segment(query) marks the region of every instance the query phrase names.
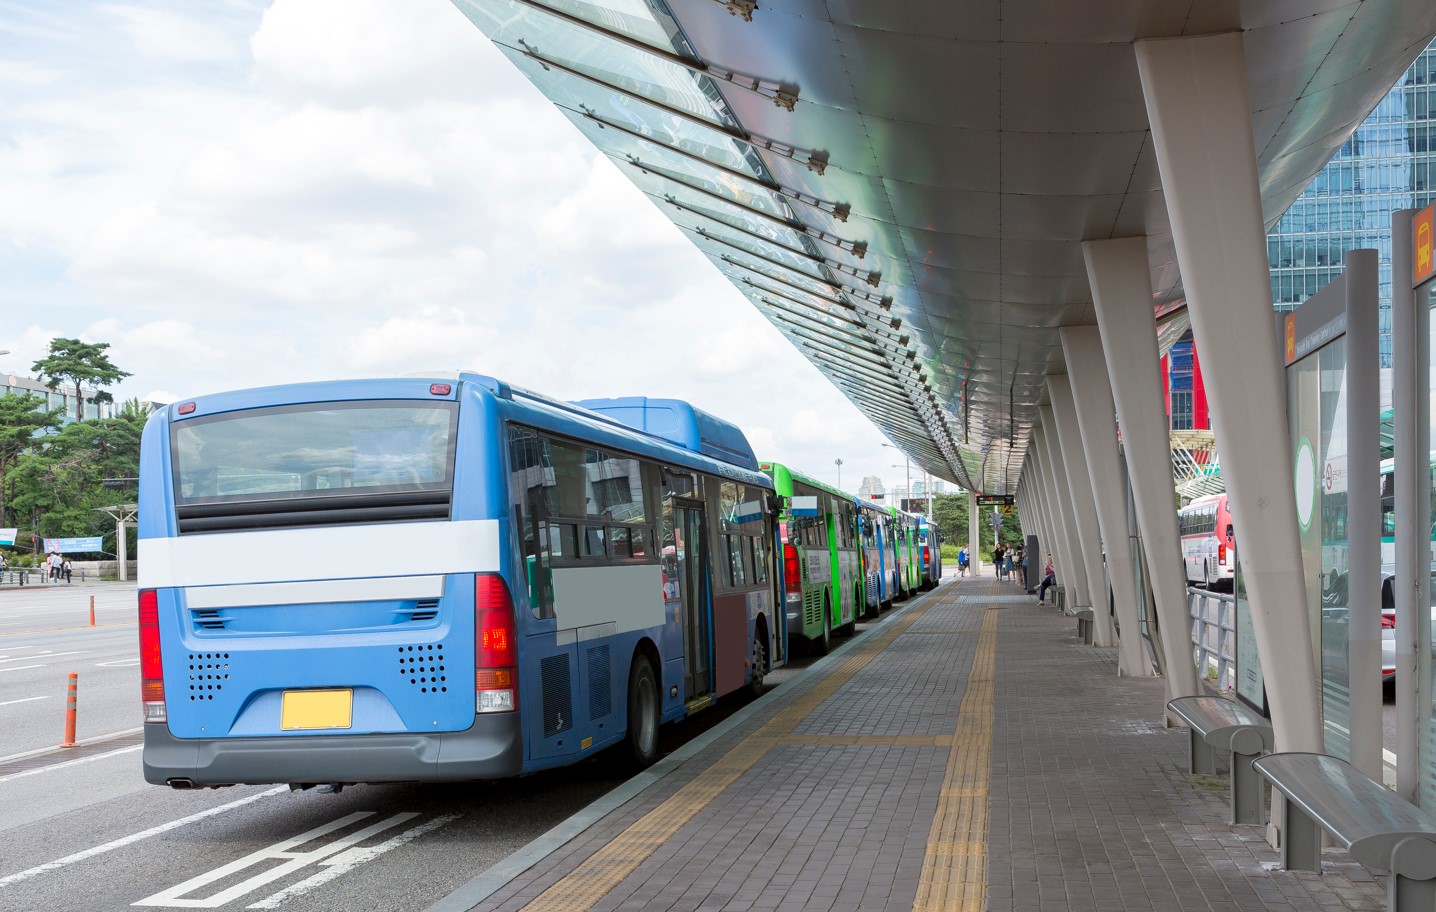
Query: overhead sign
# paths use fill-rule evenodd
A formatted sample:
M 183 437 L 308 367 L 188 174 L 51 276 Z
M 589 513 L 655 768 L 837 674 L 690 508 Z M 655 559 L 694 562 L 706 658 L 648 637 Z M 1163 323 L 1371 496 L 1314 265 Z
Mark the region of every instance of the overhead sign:
M 984 495 L 980 494 L 976 497 L 978 506 L 1011 506 L 1015 503 L 1015 499 L 1014 495 Z
M 103 543 L 103 537 L 86 537 L 82 538 L 45 538 L 43 541 L 45 553 L 85 553 L 102 551 Z
M 1413 225 L 1413 289 L 1436 276 L 1436 203 L 1418 212 L 1414 218 Z
M 13 545 L 18 532 L 17 528 L 0 528 L 0 545 Z

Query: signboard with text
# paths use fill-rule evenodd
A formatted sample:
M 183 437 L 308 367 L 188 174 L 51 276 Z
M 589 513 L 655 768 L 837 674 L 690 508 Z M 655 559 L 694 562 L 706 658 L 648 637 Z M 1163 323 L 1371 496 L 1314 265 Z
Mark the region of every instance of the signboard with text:
M 99 552 L 103 550 L 103 537 L 85 537 L 83 538 L 47 538 L 43 540 L 45 553 L 78 553 Z
M 979 494 L 976 499 L 978 507 L 993 506 L 1012 506 L 1015 502 L 1015 495 L 985 495 Z
M 14 545 L 18 530 L 15 528 L 0 528 L 0 545 Z
M 1436 203 L 1418 212 L 1415 216 L 1413 222 L 1413 289 L 1436 276 Z

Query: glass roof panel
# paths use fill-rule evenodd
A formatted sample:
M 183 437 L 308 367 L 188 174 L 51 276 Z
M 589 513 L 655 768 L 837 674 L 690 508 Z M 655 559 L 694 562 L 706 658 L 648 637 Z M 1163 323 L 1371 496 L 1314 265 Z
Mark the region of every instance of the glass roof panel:
M 708 244 L 728 249 L 736 248 L 736 252 L 779 261 L 796 270 L 813 272 L 819 266 L 812 258 L 758 238 L 742 234 L 720 222 L 698 216 L 692 216 L 688 213 L 675 211 L 672 216 L 677 224 L 686 229 L 695 240 L 703 240 L 706 234 Z M 697 229 L 702 229 L 703 234 L 699 234 Z
M 570 68 L 600 81 L 710 122 L 736 129 L 736 125 L 716 89 L 707 78 L 673 62 L 616 41 L 513 0 L 457 0 L 462 11 L 497 45 L 537 56 L 556 65 Z
M 806 250 L 805 236 L 787 226 L 755 215 L 732 205 L 670 182 L 665 182 L 665 191 L 657 195 L 660 206 L 665 212 L 672 212 L 675 203 L 685 211 L 690 212 L 708 224 L 726 225 L 748 236 L 756 236 L 755 240 L 767 239 L 795 250 Z M 672 197 L 673 203 L 669 202 L 665 197 Z
M 663 50 L 674 52 L 678 46 L 669 30 L 657 20 L 648 4 L 642 0 L 542 0 L 543 4 L 612 31 L 620 32 Z
M 704 165 L 692 159 L 655 144 L 635 140 L 626 145 L 620 160 L 659 175 L 674 183 L 690 185 L 717 195 L 746 207 L 760 210 L 773 216 L 790 220 L 795 218 L 783 197 L 757 183 Z

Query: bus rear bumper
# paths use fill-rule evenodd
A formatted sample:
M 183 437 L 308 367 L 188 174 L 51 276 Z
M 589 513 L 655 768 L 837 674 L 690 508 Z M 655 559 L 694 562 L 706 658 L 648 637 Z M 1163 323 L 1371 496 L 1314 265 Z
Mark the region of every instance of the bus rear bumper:
M 299 784 L 474 780 L 512 777 L 522 773 L 522 741 L 518 713 L 479 715 L 471 729 L 462 732 L 295 736 L 262 738 L 176 739 L 164 724 L 144 725 L 143 771 L 147 783 L 187 788 L 242 784 L 295 783 Z

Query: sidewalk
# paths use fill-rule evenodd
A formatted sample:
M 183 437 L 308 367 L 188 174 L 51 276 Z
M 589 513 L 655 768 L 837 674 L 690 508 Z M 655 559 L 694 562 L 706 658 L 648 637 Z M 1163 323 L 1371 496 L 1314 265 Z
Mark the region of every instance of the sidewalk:
M 1186 731 L 1163 728 L 1161 679 L 1116 677 L 1115 650 L 1080 646 L 1072 619 L 1039 607 L 1014 584 L 987 578 L 948 580 L 939 590 L 913 602 L 615 793 L 434 906 L 429 912 L 529 909 L 716 910 L 1061 910 L 1381 910 L 1385 885 L 1343 854 L 1330 854 L 1324 875 L 1266 870 L 1278 860 L 1259 828 L 1226 825 L 1225 788 L 1186 772 Z

